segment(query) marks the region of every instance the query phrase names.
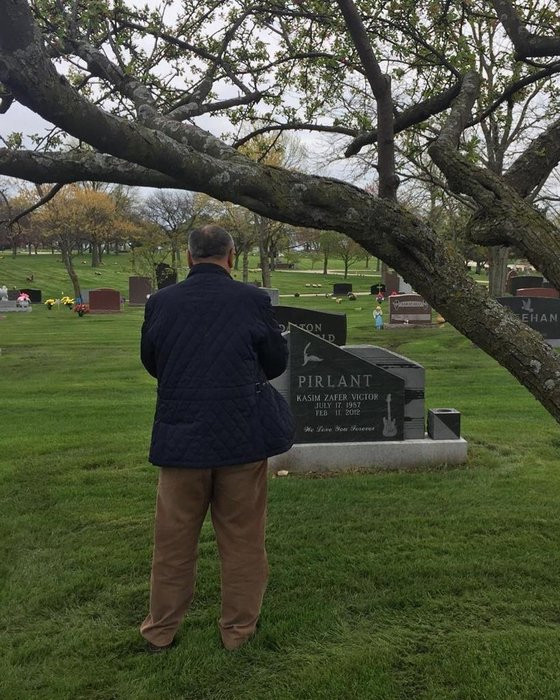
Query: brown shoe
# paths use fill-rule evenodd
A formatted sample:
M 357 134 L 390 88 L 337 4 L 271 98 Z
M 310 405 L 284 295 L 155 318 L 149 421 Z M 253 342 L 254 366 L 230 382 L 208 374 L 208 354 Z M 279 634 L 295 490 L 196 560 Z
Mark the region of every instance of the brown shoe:
M 148 641 L 145 648 L 146 652 L 150 654 L 156 654 L 161 653 L 171 648 L 175 644 L 173 639 L 169 644 L 161 646 L 156 645 Z

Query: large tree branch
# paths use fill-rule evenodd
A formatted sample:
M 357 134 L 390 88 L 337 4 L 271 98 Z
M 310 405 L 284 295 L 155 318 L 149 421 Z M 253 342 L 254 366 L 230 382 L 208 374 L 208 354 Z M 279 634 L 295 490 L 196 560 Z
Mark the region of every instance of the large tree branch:
M 541 184 L 560 162 L 560 118 L 549 126 L 545 131 L 532 141 L 526 149 L 511 165 L 505 175 L 505 181 L 517 191 L 522 197 L 526 197 Z
M 551 281 L 560 288 L 560 232 L 547 219 L 534 209 L 509 185 L 501 178 L 489 170 L 477 167 L 458 152 L 459 141 L 465 125 L 469 120 L 472 107 L 478 94 L 480 79 L 476 73 L 470 72 L 465 77 L 460 95 L 456 99 L 439 136 L 429 149 L 430 156 L 446 177 L 452 190 L 470 196 L 479 208 L 469 225 L 469 234 L 473 242 L 484 245 L 514 245 Z
M 393 128 L 395 134 L 400 132 L 414 125 L 418 124 L 439 113 L 447 109 L 453 100 L 459 93 L 461 82 L 458 82 L 443 92 L 418 103 L 404 110 L 394 118 Z M 369 132 L 361 134 L 354 139 L 347 148 L 345 152 L 345 157 L 350 157 L 357 154 L 366 145 L 372 144 L 377 142 L 378 133 L 377 129 Z
M 393 103 L 389 76 L 382 73 L 381 69 L 373 51 L 366 30 L 356 6 L 352 0 L 337 0 L 345 21 L 348 32 L 353 42 L 363 67 L 377 104 L 378 159 L 379 191 L 380 196 L 395 200 L 398 186 L 398 179 L 395 168 L 394 127 Z
M 530 33 L 520 19 L 514 5 L 508 0 L 491 0 L 499 19 L 507 33 L 515 48 L 517 59 L 525 59 L 531 57 L 539 57 L 556 56 L 560 55 L 560 36 L 548 37 L 543 37 Z

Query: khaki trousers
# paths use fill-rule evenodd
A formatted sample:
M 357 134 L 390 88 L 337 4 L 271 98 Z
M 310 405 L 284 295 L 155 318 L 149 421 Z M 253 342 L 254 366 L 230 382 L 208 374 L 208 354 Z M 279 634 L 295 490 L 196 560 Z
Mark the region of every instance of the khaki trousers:
M 221 566 L 221 614 L 219 626 L 224 646 L 228 649 L 236 649 L 254 633 L 259 615 L 268 576 L 268 567 L 265 545 L 267 475 L 267 460 L 253 463 L 209 469 L 160 468 L 156 508 L 154 549 L 151 578 L 150 611 L 140 629 L 142 635 L 154 645 L 165 646 L 171 642 L 193 598 L 195 586 L 196 564 L 199 534 L 209 506 L 218 546 Z

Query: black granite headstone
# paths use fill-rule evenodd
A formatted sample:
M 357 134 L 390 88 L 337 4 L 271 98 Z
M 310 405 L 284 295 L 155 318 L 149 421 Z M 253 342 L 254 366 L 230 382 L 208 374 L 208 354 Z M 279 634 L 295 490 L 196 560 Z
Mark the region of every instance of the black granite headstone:
M 403 440 L 404 422 L 404 379 L 399 377 L 355 356 L 320 338 L 294 325 L 290 325 L 290 404 L 296 420 L 296 443 L 388 441 Z
M 376 295 L 380 293 L 380 292 L 384 294 L 385 294 L 386 290 L 386 285 L 382 283 L 378 283 L 380 284 L 375 284 L 370 287 L 370 294 L 372 295 Z
M 166 263 L 159 263 L 153 267 L 155 268 L 158 290 L 163 288 L 177 283 L 177 271 Z
M 274 306 L 274 313 L 279 324 L 283 332 L 287 331 L 290 323 L 310 332 L 324 339 L 337 345 L 343 345 L 346 343 L 347 331 L 347 321 L 346 314 L 342 313 L 325 312 L 301 308 L 285 306 Z
M 334 283 L 333 286 L 333 295 L 338 296 L 344 296 L 353 291 L 352 284 L 346 283 Z
M 512 277 L 509 283 L 509 288 L 512 295 L 515 296 L 518 289 L 523 288 L 528 288 L 541 287 L 543 283 L 543 278 L 537 276 L 519 275 L 515 277 Z
M 42 294 L 41 290 L 27 288 L 20 291 L 29 295 L 31 303 L 41 303 L 42 299 Z
M 19 289 L 8 289 L 7 294 L 8 300 L 12 301 L 16 301 L 21 292 Z
M 501 304 L 507 307 L 525 323 L 538 332 L 552 345 L 556 346 L 560 344 L 560 299 L 533 297 L 520 297 L 502 297 L 497 299 Z

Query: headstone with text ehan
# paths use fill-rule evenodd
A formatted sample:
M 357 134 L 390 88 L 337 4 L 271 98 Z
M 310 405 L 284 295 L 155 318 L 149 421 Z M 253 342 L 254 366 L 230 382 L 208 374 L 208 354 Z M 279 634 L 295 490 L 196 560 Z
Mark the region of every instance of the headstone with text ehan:
M 541 334 L 546 341 L 553 347 L 560 347 L 560 299 L 514 296 L 516 297 L 505 297 L 497 298 L 497 301 L 508 308 L 522 321 Z
M 302 308 L 286 306 L 275 306 L 274 311 L 275 317 L 283 332 L 287 331 L 290 323 L 297 326 L 337 345 L 343 345 L 346 343 L 347 331 L 347 318 L 345 313 L 326 312 Z
M 107 288 L 90 290 L 89 295 L 89 309 L 91 314 L 100 313 L 115 313 L 121 311 L 121 296 L 118 290 Z
M 427 325 L 431 324 L 431 307 L 420 295 L 414 294 L 402 294 L 389 297 L 389 324 L 394 325 Z
M 396 441 L 404 439 L 404 406 L 405 396 L 403 379 L 320 338 L 296 326 L 290 325 L 289 401 L 296 421 L 296 443 Z

